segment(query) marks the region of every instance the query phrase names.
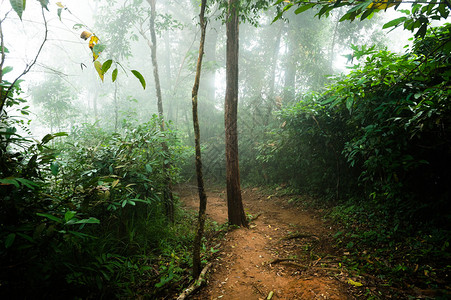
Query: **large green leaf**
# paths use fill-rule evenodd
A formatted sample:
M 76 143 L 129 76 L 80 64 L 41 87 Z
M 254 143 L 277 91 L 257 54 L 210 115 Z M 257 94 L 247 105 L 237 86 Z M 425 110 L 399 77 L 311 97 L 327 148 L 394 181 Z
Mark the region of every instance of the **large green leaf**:
M 130 71 L 132 72 L 134 76 L 138 78 L 140 82 L 143 87 L 144 90 L 146 87 L 146 83 L 144 78 L 138 71 L 134 70 Z
M 10 248 L 14 242 L 16 235 L 17 234 L 11 233 L 10 233 L 5 240 L 5 248 Z
M 383 29 L 384 29 L 396 26 L 403 22 L 408 18 L 405 17 L 401 17 L 390 21 L 383 25 Z
M 39 185 L 32 181 L 22 178 L 15 178 L 17 181 L 21 183 L 25 186 L 31 189 L 36 189 L 34 188 L 39 187 Z
M 20 185 L 18 181 L 14 178 L 3 178 L 5 179 L 0 179 L 0 185 L 13 185 L 18 188 L 20 187 Z
M 102 70 L 104 74 L 109 70 L 111 66 L 113 61 L 111 59 L 106 61 L 105 61 L 102 66 Z
M 7 67 L 4 67 L 2 71 L 3 71 L 3 75 L 12 71 L 13 69 L 13 68 L 9 66 L 5 66 Z
M 308 4 L 300 6 L 300 7 L 295 10 L 295 14 L 299 14 L 315 6 L 317 4 L 315 3 L 308 3 Z
M 65 214 L 64 218 L 66 223 L 73 219 L 75 217 L 76 213 L 77 212 L 71 211 L 67 211 Z
M 76 221 L 74 224 L 100 224 L 100 220 L 96 218 L 92 217 L 88 218 L 90 219 L 84 219 Z
M 17 13 L 20 18 L 21 19 L 22 19 L 22 15 L 25 9 L 26 5 L 26 0 L 10 0 L 10 3 L 15 12 Z
M 44 213 L 37 213 L 36 215 L 47 218 L 47 219 L 60 223 L 64 222 L 59 218 L 50 214 Z

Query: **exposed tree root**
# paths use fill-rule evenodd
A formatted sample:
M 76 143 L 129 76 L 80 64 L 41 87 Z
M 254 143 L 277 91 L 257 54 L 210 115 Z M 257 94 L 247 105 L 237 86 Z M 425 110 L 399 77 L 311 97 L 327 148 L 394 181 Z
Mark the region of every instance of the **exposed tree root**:
M 294 233 L 296 234 L 293 234 L 286 236 L 281 239 L 286 240 L 287 240 L 299 238 L 313 238 L 317 240 L 319 240 L 320 239 L 316 236 L 311 234 L 298 233 Z
M 297 259 L 283 258 L 279 258 L 270 262 L 270 264 L 275 264 L 283 262 L 285 262 L 289 263 L 289 264 L 299 268 L 306 269 L 308 268 L 308 266 L 297 263 L 294 261 L 298 261 Z
M 283 262 L 285 262 L 293 266 L 297 267 L 301 269 L 305 269 L 312 268 L 321 269 L 327 271 L 343 272 L 341 271 L 344 271 L 340 268 L 325 267 L 313 265 L 314 266 L 310 266 L 297 263 L 295 262 L 299 260 L 298 259 L 284 258 L 278 258 L 268 263 L 271 264 L 275 264 Z
M 197 280 L 196 280 L 186 289 L 183 292 L 177 299 L 178 300 L 183 300 L 185 299 L 196 291 L 204 284 L 205 280 L 206 273 L 207 273 L 212 264 L 213 263 L 210 263 L 206 265 L 201 272 Z

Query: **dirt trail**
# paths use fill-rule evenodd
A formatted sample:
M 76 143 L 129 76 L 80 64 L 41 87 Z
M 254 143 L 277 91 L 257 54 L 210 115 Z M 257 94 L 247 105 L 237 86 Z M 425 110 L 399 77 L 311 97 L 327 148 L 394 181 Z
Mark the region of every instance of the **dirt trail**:
M 288 203 L 289 198 L 263 195 L 258 189 L 243 190 L 243 200 L 246 213 L 258 218 L 250 223 L 250 228 L 240 228 L 226 233 L 225 238 L 221 240 L 220 251 L 216 257 L 207 284 L 193 299 L 253 300 L 266 299 L 270 292 L 274 293 L 273 299 L 354 299 L 350 292 L 351 286 L 348 282 L 348 275 L 342 272 L 336 257 L 338 255 L 332 247 L 331 236 L 333 230 L 329 227 L 313 213 L 295 208 Z M 207 216 L 221 224 L 227 222 L 227 209 L 224 191 L 208 192 Z M 181 187 L 179 193 L 183 204 L 188 208 L 198 209 L 198 197 L 195 187 Z M 289 261 L 274 262 L 275 259 L 293 259 Z

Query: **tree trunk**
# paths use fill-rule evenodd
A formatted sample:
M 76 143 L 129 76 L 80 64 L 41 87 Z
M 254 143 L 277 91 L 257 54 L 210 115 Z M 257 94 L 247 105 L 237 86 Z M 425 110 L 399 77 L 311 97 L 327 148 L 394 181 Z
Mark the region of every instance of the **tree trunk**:
M 295 94 L 296 72 L 297 64 L 299 57 L 299 48 L 298 50 L 299 45 L 298 40 L 296 36 L 296 29 L 291 26 L 290 27 L 287 34 L 288 42 L 288 50 L 285 71 L 284 93 L 283 97 L 284 103 L 289 103 L 295 101 Z
M 161 132 L 165 132 L 165 126 L 163 108 L 161 89 L 158 67 L 157 58 L 157 48 L 155 28 L 156 8 L 156 0 L 147 0 L 151 7 L 150 27 L 151 39 L 151 53 L 156 92 L 157 99 L 158 113 L 160 120 L 160 128 Z M 172 184 L 169 172 L 170 172 L 170 165 L 168 161 L 170 156 L 169 149 L 167 144 L 164 140 L 161 145 L 166 157 L 165 161 L 163 165 L 163 172 L 165 175 L 166 186 L 163 192 L 163 199 L 167 216 L 170 222 L 174 222 L 174 207 L 172 191 Z
M 115 119 L 114 132 L 117 133 L 118 129 L 119 117 L 119 113 L 118 102 L 117 95 L 118 87 L 117 82 L 115 82 L 114 99 L 114 111 Z
M 164 36 L 165 49 L 166 53 L 165 58 L 165 75 L 166 87 L 164 87 L 166 91 L 170 91 L 172 90 L 172 86 L 171 84 L 172 82 L 171 77 L 172 79 L 171 71 L 172 65 L 171 58 L 171 54 L 170 35 L 169 37 L 170 32 L 168 31 Z M 169 103 L 167 109 L 167 119 L 170 120 L 174 120 L 174 107 L 173 103 Z
M 197 278 L 202 270 L 200 252 L 206 216 L 207 197 L 205 191 L 202 170 L 200 139 L 200 133 L 198 115 L 198 94 L 204 48 L 206 28 L 206 22 L 204 18 L 206 2 L 206 0 L 202 0 L 200 16 L 201 36 L 195 81 L 192 92 L 192 104 L 193 122 L 195 138 L 196 164 L 196 170 L 198 187 L 199 199 L 200 200 L 199 207 L 197 230 L 194 243 L 193 252 L 193 277 Z
M 275 93 L 275 85 L 277 65 L 280 48 L 281 38 L 284 27 L 284 23 L 281 23 L 280 28 L 276 36 L 276 39 L 274 45 L 272 56 L 271 67 L 269 85 L 268 99 L 267 106 L 267 113 L 264 119 L 264 125 L 267 126 L 271 117 L 272 111 L 276 104 Z
M 243 226 L 247 226 L 242 200 L 240 181 L 238 147 L 237 115 L 238 97 L 238 71 L 239 43 L 239 29 L 238 10 L 239 0 L 229 0 L 228 14 L 227 19 L 227 42 L 226 65 L 226 83 L 225 106 L 225 128 L 226 160 L 226 173 L 227 193 L 228 215 L 229 223 L 234 225 Z

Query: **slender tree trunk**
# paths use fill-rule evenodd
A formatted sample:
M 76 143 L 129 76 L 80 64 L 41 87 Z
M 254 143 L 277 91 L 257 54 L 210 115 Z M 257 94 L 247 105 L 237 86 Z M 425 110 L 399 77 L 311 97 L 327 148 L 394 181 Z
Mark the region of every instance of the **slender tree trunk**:
M 161 132 L 165 132 L 165 126 L 163 108 L 161 89 L 157 59 L 157 48 L 155 28 L 156 8 L 156 0 L 147 0 L 151 7 L 150 27 L 151 39 L 151 53 L 153 69 L 157 99 L 158 113 L 160 120 L 160 128 Z M 169 160 L 170 156 L 169 149 L 167 143 L 163 140 L 162 145 L 163 151 L 166 157 L 165 161 L 163 165 L 163 172 L 165 175 L 166 186 L 163 192 L 163 199 L 167 216 L 170 221 L 174 223 L 174 207 L 172 191 L 172 184 L 169 172 L 170 167 Z
M 216 67 L 212 70 L 208 70 L 203 81 L 205 84 L 206 95 L 208 100 L 216 104 Z M 218 34 L 217 30 L 209 30 L 209 34 L 208 36 L 209 40 L 206 41 L 206 48 L 208 52 L 205 53 L 205 58 L 207 62 L 213 62 L 217 60 L 216 53 L 216 48 L 218 40 Z M 211 27 L 213 23 L 210 23 L 210 29 Z
M 156 9 L 156 0 L 148 0 L 151 6 L 150 28 L 151 38 L 151 57 L 152 61 L 154 78 L 155 82 L 156 95 L 157 99 L 158 112 L 160 119 L 160 124 L 161 132 L 165 130 L 164 116 L 163 109 L 162 97 L 160 80 L 159 75 L 159 71 L 157 59 L 157 45 L 155 29 Z
M 200 200 L 197 229 L 194 243 L 193 254 L 193 277 L 197 278 L 202 270 L 200 252 L 206 216 L 207 197 L 205 191 L 202 170 L 200 139 L 200 133 L 198 115 L 198 94 L 204 48 L 206 28 L 207 23 L 204 18 L 206 2 L 206 0 L 202 0 L 200 16 L 201 36 L 195 81 L 192 92 L 192 104 L 193 122 L 195 138 L 196 164 L 196 170 L 198 187 L 199 199 Z
M 217 122 L 217 116 L 215 107 L 216 103 L 216 66 L 213 69 L 203 70 L 203 79 L 201 85 L 201 96 L 205 96 L 205 105 L 200 109 L 200 113 L 203 117 L 203 121 L 200 125 L 205 139 L 211 138 L 215 131 L 215 126 L 211 126 Z M 218 31 L 214 29 L 214 25 L 220 22 L 212 20 L 209 23 L 210 30 L 206 33 L 205 50 L 205 54 L 204 61 L 209 63 L 217 61 L 216 52 L 216 48 L 218 40 Z
M 118 106 L 117 93 L 118 89 L 117 82 L 115 82 L 114 99 L 114 109 L 115 119 L 114 132 L 116 133 L 118 131 L 119 115 L 119 110 Z
M 275 82 L 277 66 L 278 59 L 280 48 L 281 38 L 284 26 L 283 22 L 282 24 L 281 22 L 280 28 L 276 36 L 276 38 L 273 51 L 273 55 L 271 65 L 271 75 L 269 83 L 268 101 L 267 114 L 264 119 L 264 125 L 268 125 L 273 108 L 274 107 L 276 103 L 275 94 Z
M 330 49 L 329 58 L 331 74 L 333 74 L 333 69 L 334 51 L 336 42 L 336 38 L 338 33 L 339 22 L 339 18 L 337 17 L 336 23 L 334 28 L 332 41 Z
M 97 104 L 98 101 L 99 89 L 95 89 L 95 92 L 93 96 L 93 102 L 94 118 L 95 122 L 97 122 L 99 118 L 98 117 L 98 108 Z
M 296 36 L 296 30 L 293 28 L 289 28 L 288 33 L 288 49 L 286 65 L 285 70 L 284 95 L 283 99 L 285 103 L 289 103 L 295 100 L 296 69 L 297 64 L 299 57 L 299 51 L 298 47 L 299 45 L 298 40 Z
M 240 0 L 229 0 L 228 14 L 227 19 L 227 42 L 226 65 L 226 83 L 225 106 L 225 128 L 226 160 L 226 173 L 227 193 L 228 215 L 229 223 L 234 225 L 243 226 L 247 226 L 247 222 L 243 207 L 240 183 L 238 147 L 237 115 L 238 99 L 238 80 L 239 34 L 239 21 L 238 17 Z
M 165 49 L 166 53 L 164 63 L 165 61 L 165 74 L 166 88 L 165 86 L 166 91 L 170 91 L 172 90 L 172 86 L 171 84 L 172 82 L 171 77 L 172 79 L 171 70 L 172 66 L 171 57 L 171 51 L 170 38 L 169 36 L 170 32 L 168 31 L 164 36 Z M 169 120 L 173 120 L 174 118 L 174 103 L 169 103 L 168 107 L 167 118 Z

